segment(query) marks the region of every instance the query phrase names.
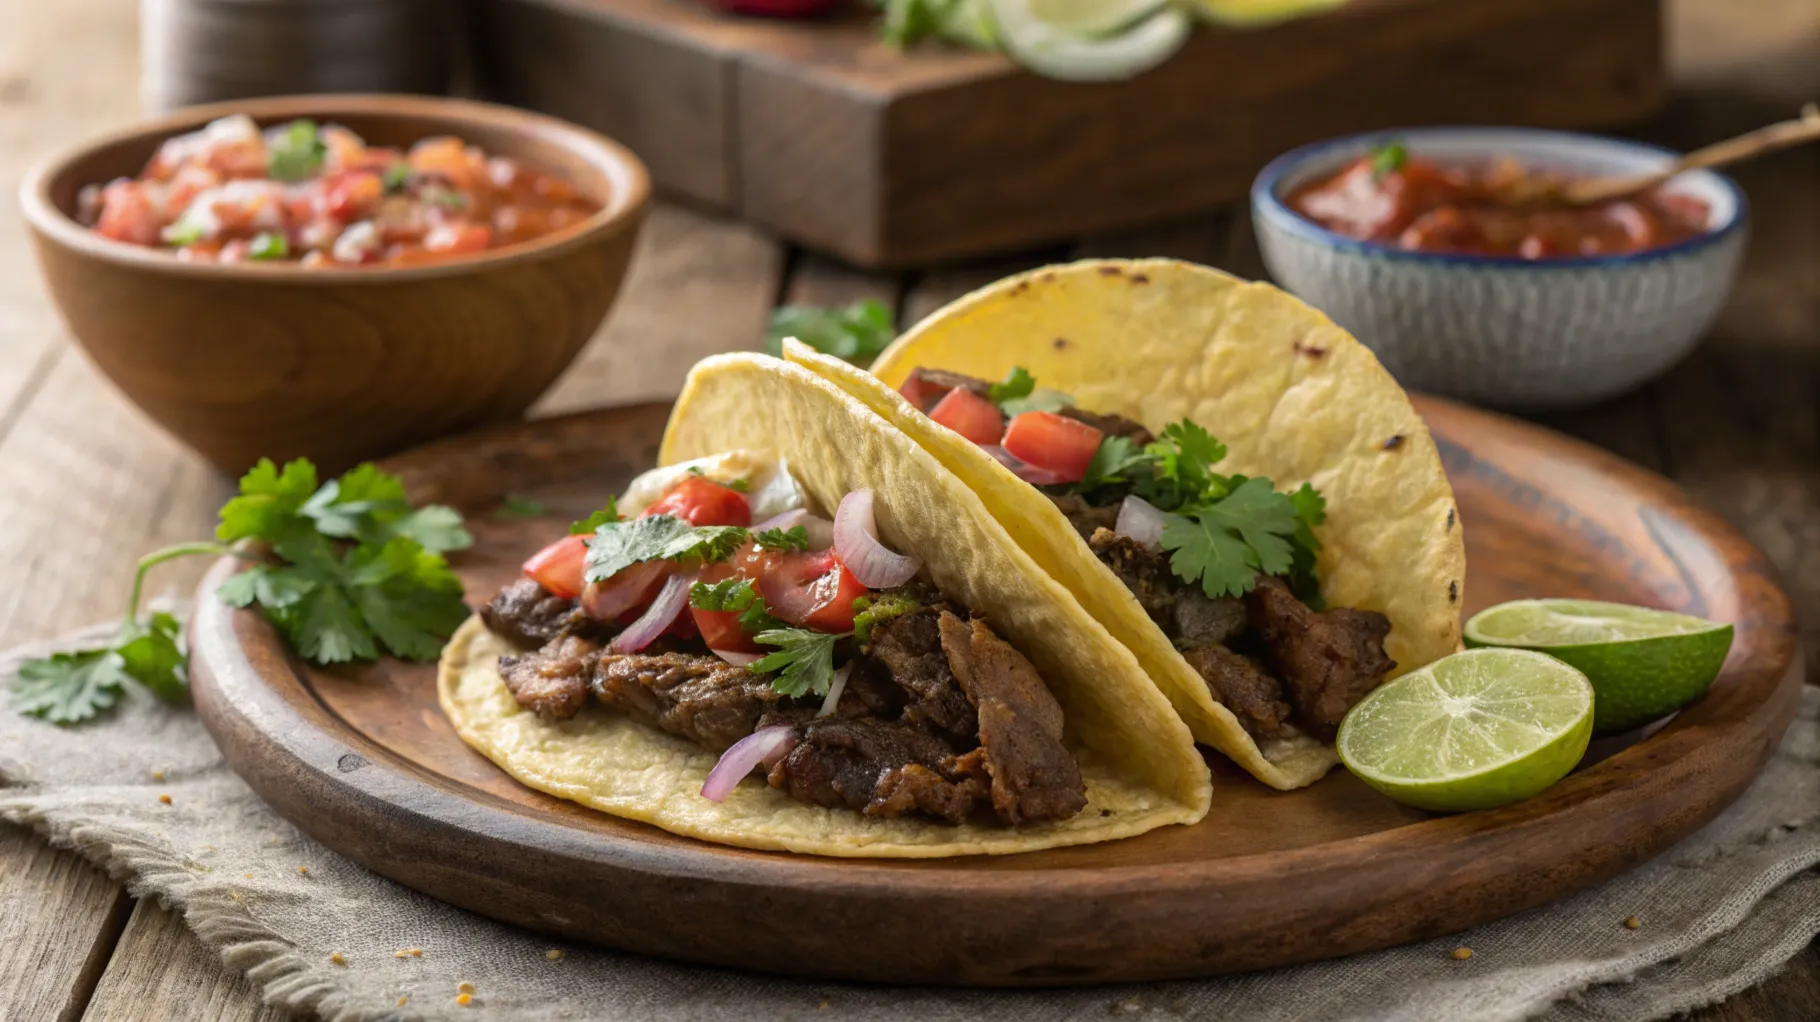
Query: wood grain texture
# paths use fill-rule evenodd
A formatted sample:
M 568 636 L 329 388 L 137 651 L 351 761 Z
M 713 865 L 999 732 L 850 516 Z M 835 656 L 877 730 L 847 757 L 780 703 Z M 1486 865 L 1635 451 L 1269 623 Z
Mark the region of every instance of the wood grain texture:
M 522 925 L 667 957 L 842 979 L 970 985 L 1076 984 L 1189 976 L 1272 966 L 1434 937 L 1535 906 L 1630 867 L 1705 823 L 1747 785 L 1786 727 L 1800 682 L 1789 604 L 1758 553 L 1715 517 L 1692 506 L 1667 482 L 1558 435 L 1437 400 L 1420 401 L 1453 478 L 1473 572 L 1464 611 L 1523 596 L 1562 594 L 1654 604 L 1738 623 L 1729 665 L 1707 695 L 1650 738 L 1582 769 L 1536 798 L 1488 812 L 1431 818 L 1376 795 L 1343 771 L 1296 793 L 1273 793 L 1214 756 L 1215 803 L 1205 822 L 1105 844 L 1012 856 L 913 861 L 834 860 L 739 850 L 683 839 L 522 788 L 461 743 L 436 709 L 432 665 L 384 662 L 333 671 L 302 668 L 257 612 L 231 611 L 210 595 L 236 564 L 224 561 L 203 584 L 191 635 L 196 707 L 232 766 L 274 807 L 314 837 L 375 871 L 459 905 Z M 395 461 L 419 499 L 449 502 L 470 512 L 477 546 L 452 560 L 475 600 L 495 591 L 549 535 L 649 464 L 666 410 L 657 405 L 546 420 L 427 447 Z M 543 520 L 502 522 L 483 513 L 507 493 L 547 495 L 553 511 Z M 972 922 L 938 943 L 920 939 L 964 911 Z M 750 900 L 762 891 L 771 925 L 749 926 Z
M 189 110 L 96 140 L 42 164 L 22 187 L 21 200 L 50 291 L 74 336 L 112 381 L 154 419 L 227 473 L 242 471 L 260 458 L 309 457 L 328 472 L 453 431 L 519 417 L 566 367 L 604 319 L 627 267 L 648 197 L 648 176 L 635 156 L 614 142 L 554 119 L 466 101 L 412 97 L 321 96 L 247 101 Z M 601 209 L 564 232 L 459 260 L 412 267 L 313 268 L 291 263 L 200 264 L 101 238 L 72 219 L 81 187 L 136 173 L 163 140 L 235 111 L 268 125 L 304 116 L 342 123 L 376 145 L 404 146 L 428 136 L 450 135 L 560 174 Z
M 122 888 L 73 853 L 52 850 L 25 829 L 0 822 L 0 1016 L 12 1022 L 77 1019 L 108 962 L 132 904 Z
M 242 1022 L 282 1022 L 287 1014 L 263 1004 L 251 984 L 239 974 L 223 968 L 219 954 L 203 946 L 177 913 L 160 907 L 154 899 L 133 902 L 131 914 L 115 948 L 112 961 L 83 1014 L 84 1022 L 138 1022 L 151 1019 L 216 1020 Z
M 1652 109 L 1662 88 L 1660 14 L 1656 0 L 1361 0 L 1330 16 L 1242 33 L 1204 30 L 1163 67 L 1125 82 L 1086 85 L 1048 80 L 1023 72 L 1001 56 L 927 46 L 902 54 L 878 42 L 875 12 L 859 4 L 826 18 L 789 24 L 727 17 L 693 4 L 647 0 L 483 0 L 483 61 L 498 95 L 609 129 L 650 154 L 661 186 L 735 212 L 797 242 L 870 266 L 904 266 L 1015 249 L 1165 219 L 1239 198 L 1264 161 L 1297 143 L 1371 127 L 1457 121 L 1579 127 L 1630 121 Z

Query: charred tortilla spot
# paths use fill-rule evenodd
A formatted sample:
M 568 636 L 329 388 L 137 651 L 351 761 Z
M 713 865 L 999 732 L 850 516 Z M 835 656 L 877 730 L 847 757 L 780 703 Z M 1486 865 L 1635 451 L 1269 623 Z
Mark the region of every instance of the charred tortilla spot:
M 1448 510 L 1446 520 L 1446 528 L 1450 530 L 1454 526 L 1456 514 L 1454 507 L 1450 507 Z
M 1122 269 L 1117 266 L 1103 266 L 1098 268 L 1097 272 L 1103 276 L 1118 276 L 1122 275 Z
M 1328 349 L 1315 345 L 1305 344 L 1298 340 L 1293 346 L 1295 352 L 1315 360 L 1321 359 L 1328 353 Z
M 1019 282 L 1012 288 L 1011 294 L 1014 295 L 1020 294 L 1028 290 L 1031 284 L 1027 279 Z
M 1448 589 L 1449 597 L 1449 602 L 1457 602 L 1458 599 L 1459 585 L 1457 580 L 1450 580 Z
M 1400 434 L 1394 434 L 1383 443 L 1382 449 L 1386 451 L 1393 451 L 1399 449 L 1402 445 L 1405 439 L 1404 435 Z
M 1052 347 L 1056 350 L 1065 350 L 1069 345 L 1068 339 L 1061 337 L 1056 337 L 1052 343 Z
M 1145 284 L 1149 283 L 1149 277 L 1144 274 L 1132 274 L 1129 278 L 1131 283 L 1136 284 Z

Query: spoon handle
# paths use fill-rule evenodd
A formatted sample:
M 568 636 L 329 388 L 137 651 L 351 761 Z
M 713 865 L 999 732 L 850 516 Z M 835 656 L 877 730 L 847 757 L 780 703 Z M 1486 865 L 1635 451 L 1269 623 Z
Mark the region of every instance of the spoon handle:
M 1661 170 L 1615 177 L 1584 179 L 1567 183 L 1562 191 L 1569 202 L 1579 204 L 1592 203 L 1620 197 L 1650 188 L 1684 171 L 1726 165 L 1801 143 L 1820 139 L 1820 105 L 1808 103 L 1798 118 L 1769 125 L 1701 148 L 1685 155 Z

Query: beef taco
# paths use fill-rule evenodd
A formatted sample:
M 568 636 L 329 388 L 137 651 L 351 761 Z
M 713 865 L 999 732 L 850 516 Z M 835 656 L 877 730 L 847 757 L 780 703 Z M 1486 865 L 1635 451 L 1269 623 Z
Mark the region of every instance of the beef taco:
M 527 786 L 687 836 L 747 847 L 843 856 L 911 857 L 1014 852 L 1113 839 L 1204 816 L 1211 782 L 1190 733 L 1133 657 L 1015 543 L 977 495 L 941 468 L 936 459 L 826 379 L 776 358 L 742 354 L 712 357 L 693 369 L 666 431 L 659 462 L 615 502 L 542 550 L 449 643 L 439 670 L 440 703 L 462 738 Z
M 1315 310 L 1273 287 L 1171 260 L 1080 262 L 1016 276 L 959 299 L 915 326 L 882 354 L 869 374 L 788 341 L 785 356 L 830 378 L 913 439 L 985 500 L 1020 546 L 1137 657 L 1202 742 L 1216 747 L 1267 784 L 1284 790 L 1314 782 L 1337 762 L 1331 742 L 1344 714 L 1381 682 L 1457 649 L 1465 556 L 1454 501 L 1433 441 L 1406 396 L 1368 350 Z

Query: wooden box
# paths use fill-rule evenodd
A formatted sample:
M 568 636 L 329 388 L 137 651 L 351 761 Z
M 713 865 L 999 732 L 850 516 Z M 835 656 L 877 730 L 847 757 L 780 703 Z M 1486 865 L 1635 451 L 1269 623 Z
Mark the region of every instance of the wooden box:
M 1489 123 L 1591 128 L 1639 119 L 1657 106 L 1664 88 L 1662 23 L 1658 0 L 1358 0 L 1325 16 L 1254 31 L 1199 29 L 1185 49 L 1160 68 L 1123 83 L 1073 84 L 1035 77 L 1000 56 L 929 46 L 901 53 L 876 41 L 876 11 L 861 2 L 829 20 L 793 22 L 723 16 L 696 0 L 475 0 L 477 71 L 490 96 L 587 124 L 630 145 L 646 160 L 663 191 L 754 221 L 795 242 L 868 266 L 899 267 L 1011 249 L 1168 218 L 1240 198 L 1263 163 L 1296 144 L 1357 130 L 1429 123 Z

